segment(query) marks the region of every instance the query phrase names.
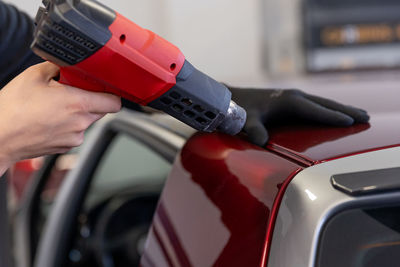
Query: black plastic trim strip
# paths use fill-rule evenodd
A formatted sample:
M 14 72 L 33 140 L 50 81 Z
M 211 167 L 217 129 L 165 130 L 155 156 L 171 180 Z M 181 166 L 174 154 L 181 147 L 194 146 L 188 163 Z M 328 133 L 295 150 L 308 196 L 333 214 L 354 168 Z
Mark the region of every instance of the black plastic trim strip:
M 337 189 L 349 195 L 354 196 L 364 195 L 387 192 L 393 191 L 400 190 L 400 168 L 390 168 L 388 169 L 384 169 L 350 173 L 334 175 L 332 176 L 331 181 L 332 185 Z

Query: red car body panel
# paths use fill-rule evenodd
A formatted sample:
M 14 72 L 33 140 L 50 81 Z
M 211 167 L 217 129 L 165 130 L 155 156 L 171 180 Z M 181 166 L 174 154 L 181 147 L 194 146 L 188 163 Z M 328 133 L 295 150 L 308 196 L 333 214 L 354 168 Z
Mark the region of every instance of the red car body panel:
M 43 158 L 35 158 L 33 159 L 29 159 L 25 160 L 15 163 L 8 173 L 8 177 L 10 185 L 15 195 L 17 201 L 20 201 L 26 187 L 33 174 L 41 168 L 43 162 Z
M 377 113 L 372 115 L 369 124 L 357 124 L 351 127 L 340 128 L 336 127 L 328 127 L 320 125 L 315 125 L 283 126 L 274 128 L 270 131 L 271 137 L 267 148 L 283 155 L 303 162 L 307 165 L 312 165 L 319 162 L 331 159 L 359 153 L 372 150 L 400 145 L 400 117 L 398 113 Z
M 275 200 L 284 182 L 302 167 L 298 164 L 287 160 L 277 155 L 243 141 L 236 137 L 227 136 L 222 134 L 196 134 L 184 147 L 176 162 L 162 194 L 160 203 L 155 216 L 153 226 L 149 236 L 147 249 L 142 259 L 142 266 L 261 266 L 266 250 L 265 244 L 268 226 Z
M 264 150 L 247 143 L 237 137 L 231 137 L 220 134 L 197 134 L 187 142 L 176 161 L 161 198 L 149 236 L 148 245 L 142 259 L 142 266 L 266 266 L 277 211 L 286 188 L 294 176 L 304 168 L 336 158 L 400 145 L 400 116 L 395 112 L 378 112 L 371 115 L 370 124 L 357 124 L 351 127 L 341 128 L 312 125 L 286 126 L 278 126 L 270 131 L 270 141 Z

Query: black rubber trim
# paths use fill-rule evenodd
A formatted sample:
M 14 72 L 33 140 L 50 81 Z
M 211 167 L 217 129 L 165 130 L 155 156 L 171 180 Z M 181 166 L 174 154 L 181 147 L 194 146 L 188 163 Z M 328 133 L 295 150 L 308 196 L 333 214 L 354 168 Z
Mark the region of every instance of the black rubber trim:
M 0 266 L 5 267 L 11 267 L 11 252 L 9 240 L 10 240 L 10 226 L 9 221 L 10 215 L 8 209 L 8 201 L 7 197 L 8 185 L 8 177 L 7 173 L 1 176 L 0 187 L 0 232 L 1 236 L 0 247 Z
M 16 235 L 19 235 L 16 242 L 20 251 L 18 255 L 22 264 L 21 266 L 32 266 L 33 264 L 37 246 L 39 242 L 40 237 L 39 235 L 37 222 L 38 207 L 40 200 L 40 194 L 47 183 L 53 167 L 59 156 L 58 154 L 46 157 L 45 161 L 41 169 L 38 170 L 30 180 L 22 197 L 21 203 L 16 217 L 15 219 Z
M 400 190 L 400 168 L 391 168 L 387 169 L 383 169 L 351 173 L 333 175 L 331 179 L 332 185 L 337 189 L 347 194 L 352 196 L 356 196 L 372 194 L 393 191 Z

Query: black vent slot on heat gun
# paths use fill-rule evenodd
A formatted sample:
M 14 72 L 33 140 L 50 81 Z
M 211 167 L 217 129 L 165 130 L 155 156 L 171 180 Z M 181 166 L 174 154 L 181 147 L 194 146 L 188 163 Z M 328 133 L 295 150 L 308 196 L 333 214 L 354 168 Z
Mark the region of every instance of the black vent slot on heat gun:
M 77 64 L 92 55 L 109 41 L 113 35 L 108 28 L 116 18 L 116 13 L 110 9 L 98 2 L 93 0 L 43 0 L 44 7 L 40 7 L 35 18 L 35 23 L 37 26 L 34 33 L 34 39 L 31 47 L 36 54 L 61 66 Z
M 35 44 L 36 47 L 51 55 L 64 62 L 70 65 L 76 64 L 88 57 L 95 51 L 100 47 L 90 40 L 74 32 L 59 24 L 50 22 L 45 22 L 42 26 L 36 37 Z

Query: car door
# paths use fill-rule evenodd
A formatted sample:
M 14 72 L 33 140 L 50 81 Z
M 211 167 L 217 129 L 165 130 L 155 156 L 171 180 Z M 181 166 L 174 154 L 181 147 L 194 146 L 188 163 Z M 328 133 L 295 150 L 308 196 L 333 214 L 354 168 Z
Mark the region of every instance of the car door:
M 109 223 L 121 224 L 121 220 L 115 219 L 115 213 L 121 213 L 117 217 L 125 216 L 123 212 L 132 213 L 130 224 L 136 229 L 128 229 L 132 235 L 127 237 L 128 244 L 132 238 L 141 245 L 162 187 L 172 162 L 188 136 L 194 133 L 192 129 L 163 115 L 146 115 L 129 111 L 124 111 L 119 114 L 108 118 L 93 129 L 77 159 L 75 151 L 69 154 L 49 157 L 44 167 L 35 179 L 24 197 L 23 206 L 18 217 L 16 245 L 19 251 L 17 258 L 19 267 L 36 266 L 87 266 L 87 264 L 99 264 L 112 260 L 113 252 L 100 241 L 104 235 L 109 235 Z M 64 165 L 72 162 L 75 167 L 66 174 L 64 169 L 72 169 Z M 90 253 L 84 251 L 88 246 L 86 240 L 90 240 Z M 135 216 L 143 219 L 135 224 Z M 103 244 L 98 246 L 93 244 Z

